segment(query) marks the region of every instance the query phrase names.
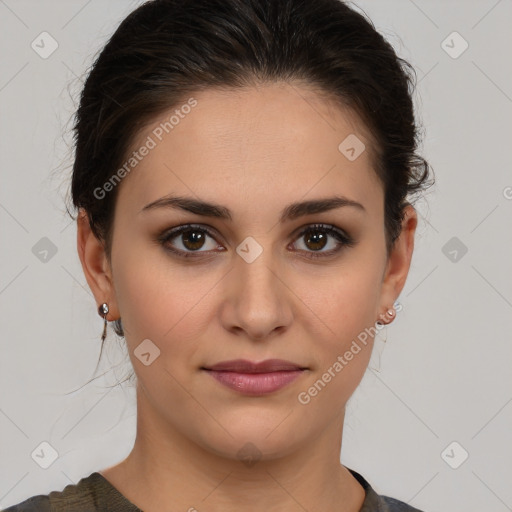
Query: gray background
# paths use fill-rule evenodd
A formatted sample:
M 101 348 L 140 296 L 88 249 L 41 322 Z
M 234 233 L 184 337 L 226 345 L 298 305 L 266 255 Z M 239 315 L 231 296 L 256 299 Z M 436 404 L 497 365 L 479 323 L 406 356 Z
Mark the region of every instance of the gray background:
M 348 405 L 341 461 L 364 475 L 379 493 L 393 496 L 427 511 L 501 512 L 512 509 L 512 398 L 510 321 L 512 316 L 512 177 L 510 156 L 512 99 L 511 41 L 512 1 L 365 0 L 357 2 L 400 54 L 416 67 L 419 83 L 415 103 L 426 132 L 422 153 L 434 167 L 437 183 L 417 206 L 420 218 L 410 275 L 399 299 L 404 308 L 387 330 L 387 343 L 377 342 L 369 370 Z M 140 1 L 30 1 L 0 0 L 0 31 L 2 58 L 0 73 L 0 173 L 0 226 L 1 230 L 0 281 L 1 354 L 0 359 L 0 509 L 37 494 L 46 494 L 117 462 L 129 453 L 135 434 L 135 392 L 128 384 L 113 386 L 129 372 L 123 347 L 109 330 L 110 347 L 97 373 L 106 375 L 87 385 L 98 359 L 102 324 L 76 254 L 76 228 L 63 209 L 71 162 L 70 121 L 85 70 L 119 23 Z M 47 470 L 40 467 L 30 455 L 45 441 L 55 448 L 59 456 Z M 30 45 L 45 30 L 57 41 L 58 49 L 43 59 Z M 470 46 L 459 56 L 463 40 L 451 34 L 456 30 Z M 54 246 L 55 254 L 40 252 Z

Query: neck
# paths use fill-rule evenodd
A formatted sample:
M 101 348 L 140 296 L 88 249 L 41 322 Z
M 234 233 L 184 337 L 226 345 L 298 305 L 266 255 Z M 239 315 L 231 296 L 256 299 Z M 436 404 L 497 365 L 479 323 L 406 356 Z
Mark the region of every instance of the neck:
M 138 388 L 137 393 L 137 435 L 133 449 L 126 459 L 117 465 L 100 473 L 130 501 L 146 512 L 162 509 L 162 504 L 172 504 L 172 510 L 223 512 L 243 510 L 249 512 L 288 512 L 317 510 L 343 512 L 359 512 L 365 496 L 363 488 L 339 460 L 344 416 L 344 410 L 330 422 L 324 430 L 312 436 L 312 441 L 275 458 L 268 455 L 262 456 L 254 445 L 245 445 L 246 457 L 228 458 L 212 452 L 170 426 L 169 422 L 156 415 Z

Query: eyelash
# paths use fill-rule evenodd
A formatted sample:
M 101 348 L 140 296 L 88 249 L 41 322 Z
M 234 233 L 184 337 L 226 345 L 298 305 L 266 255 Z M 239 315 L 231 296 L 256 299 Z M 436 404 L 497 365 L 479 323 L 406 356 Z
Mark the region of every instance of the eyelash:
M 330 235 L 337 239 L 339 243 L 335 249 L 325 252 L 303 251 L 308 254 L 307 258 L 313 259 L 332 256 L 337 253 L 343 248 L 353 247 L 355 244 L 355 240 L 332 225 L 320 224 L 313 224 L 308 226 L 297 235 L 296 239 L 299 239 L 310 232 L 320 231 Z M 157 241 L 167 250 L 175 254 L 179 257 L 186 258 L 197 258 L 201 252 L 208 252 L 206 251 L 185 252 L 171 247 L 167 243 L 187 231 L 197 231 L 207 233 L 211 238 L 215 239 L 215 235 L 210 229 L 205 226 L 193 224 L 187 224 L 167 230 L 157 237 Z

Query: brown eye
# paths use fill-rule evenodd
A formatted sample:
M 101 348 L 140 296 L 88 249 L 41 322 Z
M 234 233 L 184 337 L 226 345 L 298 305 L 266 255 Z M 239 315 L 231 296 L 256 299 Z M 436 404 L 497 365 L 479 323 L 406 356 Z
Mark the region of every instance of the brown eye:
M 200 249 L 204 245 L 205 241 L 205 234 L 201 231 L 194 228 L 181 233 L 182 241 L 183 245 L 188 249 L 194 251 Z
M 223 251 L 227 250 L 218 244 L 212 231 L 206 227 L 191 225 L 182 225 L 167 231 L 158 237 L 158 241 L 167 250 L 183 258 L 207 256 L 211 251 Z M 354 246 L 356 241 L 334 226 L 317 224 L 309 226 L 298 235 L 297 240 L 302 241 L 303 248 L 297 249 L 308 258 L 328 257 L 334 255 L 344 248 Z
M 298 240 L 303 240 L 305 249 L 299 249 L 306 253 L 306 257 L 312 258 L 332 256 L 345 247 L 351 247 L 356 243 L 353 239 L 333 226 L 327 225 L 311 225 L 299 233 Z M 331 249 L 324 251 L 322 249 L 329 245 L 329 238 L 334 238 L 336 241 L 331 242 Z
M 324 248 L 328 242 L 329 235 L 319 231 L 315 231 L 311 230 L 304 236 L 304 240 L 306 240 L 305 245 L 310 249 L 314 251 L 320 250 Z
M 206 252 L 219 248 L 212 233 L 204 227 L 188 225 L 178 227 L 166 232 L 159 238 L 159 242 L 167 249 L 183 257 L 190 257 L 198 256 Z M 208 239 L 212 239 L 208 247 Z M 206 250 L 200 250 L 206 248 Z

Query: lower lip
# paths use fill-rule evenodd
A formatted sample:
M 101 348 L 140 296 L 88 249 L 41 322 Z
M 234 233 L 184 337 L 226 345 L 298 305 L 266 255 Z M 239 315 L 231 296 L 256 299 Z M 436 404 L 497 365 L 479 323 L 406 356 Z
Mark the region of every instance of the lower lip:
M 218 371 L 206 370 L 210 375 L 222 384 L 234 390 L 244 394 L 253 395 L 262 395 L 276 391 L 284 387 L 302 374 L 304 370 L 288 371 L 280 371 L 265 373 L 239 373 L 227 371 Z

